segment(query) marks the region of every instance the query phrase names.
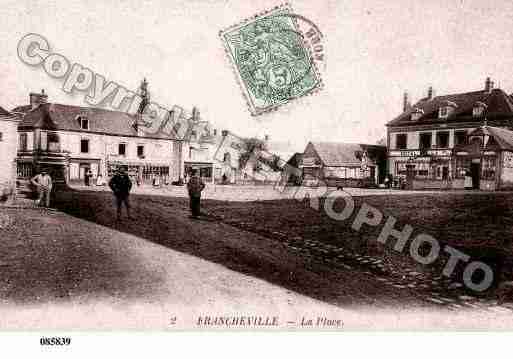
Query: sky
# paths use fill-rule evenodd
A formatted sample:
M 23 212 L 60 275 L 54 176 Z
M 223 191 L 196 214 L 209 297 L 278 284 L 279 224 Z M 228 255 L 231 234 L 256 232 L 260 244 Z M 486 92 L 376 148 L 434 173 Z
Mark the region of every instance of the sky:
M 133 0 L 117 1 L 79 0 L 57 1 L 0 0 L 0 85 L 0 106 L 8 109 L 28 103 L 28 93 L 45 89 L 51 102 L 86 106 L 83 93 L 68 94 L 62 91 L 62 81 L 48 76 L 41 67 L 31 67 L 21 62 L 17 55 L 17 44 L 26 33 L 39 33 L 48 40 L 52 51 L 66 56 L 72 63 L 77 62 L 134 91 L 145 76 L 148 81 L 152 100 L 168 108 L 178 105 L 187 109 L 197 106 L 203 118 L 210 121 L 217 129 L 228 129 L 240 136 L 270 136 L 272 141 L 289 142 L 295 150 L 302 151 L 308 141 L 354 142 L 373 143 L 386 136 L 385 124 L 401 113 L 403 92 L 408 91 L 413 101 L 425 96 L 430 85 L 437 95 L 483 89 L 487 75 L 509 94 L 513 91 L 513 2 L 509 0 L 480 1 L 476 0 L 437 0 L 423 1 L 389 0 L 291 1 L 294 12 L 308 18 L 322 31 L 325 59 L 319 68 L 324 87 L 314 95 L 292 101 L 275 111 L 258 116 L 251 116 L 219 37 L 219 31 L 282 3 L 266 0 L 254 1 L 155 1 Z

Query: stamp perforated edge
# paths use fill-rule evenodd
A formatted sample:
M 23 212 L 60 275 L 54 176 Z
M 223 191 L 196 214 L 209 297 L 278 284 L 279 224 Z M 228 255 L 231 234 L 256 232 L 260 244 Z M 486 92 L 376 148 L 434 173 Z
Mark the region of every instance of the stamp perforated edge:
M 315 73 L 317 79 L 317 83 L 312 89 L 305 93 L 298 96 L 291 97 L 285 101 L 265 108 L 257 108 L 253 103 L 250 95 L 240 75 L 240 73 L 234 60 L 231 51 L 226 43 L 224 36 L 225 34 L 245 25 L 261 17 L 265 17 L 283 9 L 289 10 L 291 14 L 294 14 L 291 4 L 287 2 L 270 9 L 260 12 L 248 18 L 243 19 L 239 22 L 219 31 L 220 40 L 222 41 L 225 53 L 231 65 L 232 71 L 233 72 L 247 106 L 252 116 L 258 116 L 262 114 L 272 112 L 283 106 L 285 106 L 297 99 L 304 97 L 311 96 L 321 91 L 324 87 L 324 83 L 321 76 L 314 59 L 311 47 L 306 44 L 304 47 L 310 57 L 311 61 L 312 69 Z M 292 16 L 291 18 L 297 31 L 300 32 L 298 23 L 296 18 Z M 303 35 L 303 42 L 306 42 Z

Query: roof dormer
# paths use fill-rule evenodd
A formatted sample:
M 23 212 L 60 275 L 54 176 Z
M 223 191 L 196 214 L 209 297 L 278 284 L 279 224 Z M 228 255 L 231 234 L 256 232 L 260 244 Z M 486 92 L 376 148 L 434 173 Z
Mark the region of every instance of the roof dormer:
M 486 104 L 480 101 L 478 101 L 474 104 L 473 109 L 473 116 L 476 117 L 480 117 L 484 116 L 487 106 Z
M 452 102 L 453 101 L 445 100 L 439 108 L 439 110 L 438 117 L 442 119 L 448 118 L 453 111 L 458 107 L 456 103 Z
M 416 107 L 413 110 L 412 114 L 411 112 L 411 119 L 412 121 L 416 121 L 421 117 L 424 115 L 424 111 L 421 109 Z

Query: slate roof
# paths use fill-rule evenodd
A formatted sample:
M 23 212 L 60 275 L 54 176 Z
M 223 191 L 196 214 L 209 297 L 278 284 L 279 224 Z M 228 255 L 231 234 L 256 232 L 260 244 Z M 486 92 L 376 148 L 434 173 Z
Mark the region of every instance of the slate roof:
M 18 128 L 42 128 L 54 130 L 61 130 L 115 135 L 122 136 L 131 136 L 155 138 L 168 139 L 173 139 L 161 133 L 138 136 L 135 126 L 136 116 L 128 113 L 97 108 L 92 108 L 50 103 L 46 103 L 40 105 L 33 110 L 26 112 Z M 89 130 L 84 130 L 80 128 L 79 116 L 85 116 L 89 121 Z
M 348 143 L 318 142 L 311 142 L 316 152 L 325 166 L 333 167 L 347 165 L 351 164 L 356 165 L 361 165 L 361 159 L 360 155 L 365 151 L 369 154 L 369 159 L 373 160 L 380 155 L 384 155 L 387 147 L 383 146 L 362 144 Z
M 484 90 L 455 94 L 437 96 L 430 100 L 425 98 L 412 105 L 411 108 L 401 114 L 393 120 L 387 123 L 387 126 L 401 126 L 438 123 L 445 123 L 465 121 L 474 121 L 481 122 L 484 117 L 474 117 L 472 113 L 476 102 L 480 101 L 487 105 L 486 114 L 487 119 L 509 120 L 513 126 L 513 98 L 500 89 L 494 89 L 489 93 Z M 457 106 L 448 118 L 438 118 L 438 112 L 439 108 L 447 103 L 447 101 L 454 102 Z M 411 121 L 411 114 L 417 108 L 423 110 L 424 114 L 416 121 Z

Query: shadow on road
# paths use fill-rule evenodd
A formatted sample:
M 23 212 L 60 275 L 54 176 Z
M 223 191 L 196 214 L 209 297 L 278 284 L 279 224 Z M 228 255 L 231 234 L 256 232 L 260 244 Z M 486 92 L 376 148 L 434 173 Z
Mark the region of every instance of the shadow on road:
M 71 215 L 160 244 L 166 247 L 220 264 L 232 270 L 262 279 L 310 297 L 334 304 L 344 306 L 373 304 L 379 306 L 418 304 L 422 302 L 415 297 L 402 293 L 398 299 L 397 294 L 375 280 L 350 271 L 338 271 L 325 265 L 313 262 L 294 253 L 275 242 L 216 221 L 196 221 L 188 218 L 188 199 L 182 198 L 132 194 L 131 197 L 133 221 L 125 219 L 116 224 L 113 198 L 111 193 L 103 192 L 71 189 L 59 194 L 55 204 L 58 209 Z

